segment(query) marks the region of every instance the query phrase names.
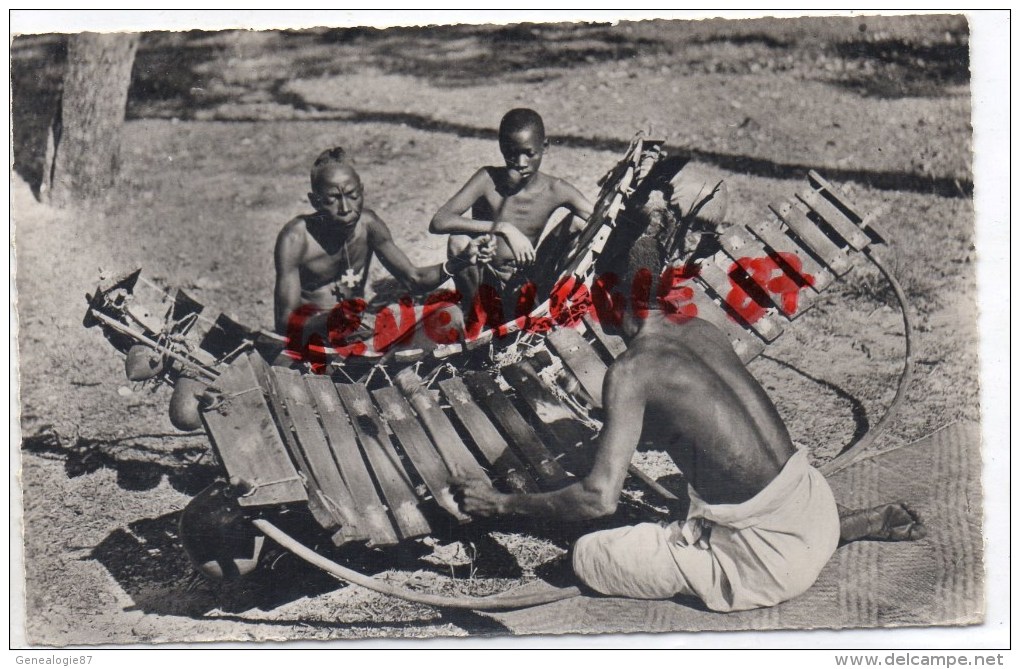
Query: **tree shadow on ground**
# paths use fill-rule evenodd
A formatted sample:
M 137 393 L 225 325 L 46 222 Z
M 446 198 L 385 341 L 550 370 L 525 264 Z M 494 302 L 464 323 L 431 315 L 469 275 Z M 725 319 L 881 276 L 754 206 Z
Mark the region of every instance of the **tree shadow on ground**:
M 970 198 L 973 194 L 973 180 L 965 178 L 944 177 L 900 171 L 839 168 L 807 163 L 784 163 L 769 159 L 746 155 L 702 150 L 692 147 L 678 147 L 666 144 L 665 148 L 670 155 L 710 164 L 731 172 L 780 180 L 804 179 L 810 170 L 818 171 L 828 179 L 838 182 L 851 181 L 874 189 L 937 195 L 949 198 Z M 350 123 L 374 123 L 408 127 L 428 132 L 448 134 L 463 138 L 494 140 L 498 137 L 496 130 L 439 119 L 427 115 L 410 112 L 391 112 L 349 109 L 337 109 L 334 114 L 318 114 L 315 121 L 344 121 Z M 589 135 L 556 135 L 549 138 L 551 144 L 560 147 L 622 153 L 628 149 L 631 140 Z M 236 118 L 232 120 L 261 120 Z
M 388 73 L 415 76 L 442 86 L 471 86 L 485 83 L 543 81 L 557 76 L 557 71 L 600 62 L 620 62 L 637 56 L 661 52 L 667 47 L 661 40 L 629 34 L 607 24 L 541 24 L 526 23 L 506 26 L 432 26 L 424 30 L 415 28 L 395 28 L 383 30 L 360 28 L 343 28 L 328 30 L 320 36 L 324 43 L 358 47 L 366 63 Z
M 174 489 L 184 494 L 195 495 L 214 480 L 219 470 L 211 458 L 211 452 L 207 444 L 187 445 L 171 449 L 150 446 L 146 440 L 163 440 L 188 436 L 180 433 L 157 434 L 141 433 L 115 438 L 63 437 L 45 426 L 32 435 L 23 438 L 21 448 L 26 452 L 63 459 L 65 472 L 69 479 L 96 472 L 101 469 L 109 469 L 115 472 L 117 484 L 124 490 L 133 491 L 151 490 L 159 485 L 164 476 Z
M 541 81 L 556 77 L 573 67 L 600 62 L 616 62 L 657 53 L 671 54 L 683 44 L 639 36 L 619 26 L 592 24 L 524 24 L 509 26 L 434 26 L 426 28 L 352 28 L 248 33 L 241 31 L 167 33 L 143 33 L 135 60 L 128 106 L 128 118 L 187 118 L 229 103 L 266 103 L 301 111 L 312 107 L 284 87 L 289 80 L 373 71 L 418 77 L 436 85 L 450 86 Z M 941 95 L 946 87 L 970 81 L 966 23 L 945 42 L 915 42 L 899 39 L 851 39 L 807 47 L 761 34 L 729 35 L 700 39 L 796 50 L 802 57 L 821 48 L 843 60 L 876 62 L 879 68 L 866 76 L 846 72 L 825 81 L 868 96 Z M 63 35 L 18 36 L 12 44 L 12 117 L 14 124 L 15 169 L 38 192 L 46 150 L 46 134 L 58 101 L 66 49 Z M 878 189 L 929 193 L 947 197 L 972 197 L 972 180 L 898 172 L 822 168 L 828 178 L 865 184 Z M 337 114 L 316 115 L 323 120 L 396 124 L 463 137 L 493 139 L 496 131 L 444 121 L 425 114 L 336 108 Z M 734 172 L 779 179 L 800 178 L 816 165 L 779 163 L 766 159 L 680 147 L 677 152 Z M 622 152 L 629 141 L 589 136 L 567 136 L 552 139 L 560 146 Z M 231 112 L 231 120 L 265 120 L 244 117 L 243 106 L 239 115 Z
M 965 28 L 962 32 L 949 32 L 946 41 L 915 43 L 900 39 L 856 40 L 836 43 L 830 46 L 830 52 L 847 61 L 865 62 L 874 65 L 870 73 L 847 75 L 831 78 L 828 82 L 867 97 L 887 98 L 922 97 L 939 97 L 950 87 L 966 85 L 970 80 L 969 44 Z

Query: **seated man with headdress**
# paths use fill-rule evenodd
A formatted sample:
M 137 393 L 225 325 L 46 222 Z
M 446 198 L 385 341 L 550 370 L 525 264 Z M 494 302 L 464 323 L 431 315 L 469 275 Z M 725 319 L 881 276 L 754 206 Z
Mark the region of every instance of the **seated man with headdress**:
M 422 267 L 415 266 L 394 242 L 388 227 L 374 211 L 364 206 L 364 187 L 352 161 L 341 147 L 323 151 L 312 167 L 309 200 L 316 212 L 296 217 L 286 224 L 278 235 L 275 248 L 276 278 L 274 296 L 275 327 L 277 332 L 304 342 L 315 333 L 325 340 L 355 341 L 374 336 L 372 313 L 365 313 L 364 290 L 372 257 L 377 255 L 385 268 L 414 292 L 419 293 L 439 287 L 455 273 L 486 257 L 480 239 L 465 245 L 460 252 L 443 263 Z

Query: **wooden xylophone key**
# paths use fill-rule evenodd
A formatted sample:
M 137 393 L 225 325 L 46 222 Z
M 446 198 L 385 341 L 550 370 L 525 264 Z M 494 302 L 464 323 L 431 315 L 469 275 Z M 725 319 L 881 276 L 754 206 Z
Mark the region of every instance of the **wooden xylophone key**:
M 393 545 L 399 543 L 399 538 L 374 485 L 358 445 L 354 431 L 331 379 L 325 376 L 311 374 L 304 376 L 304 382 L 311 396 L 323 427 L 333 456 L 361 514 L 361 524 L 369 534 L 369 547 Z
M 743 323 L 767 342 L 775 340 L 783 331 L 782 323 L 776 318 L 775 311 L 771 306 L 766 307 L 759 302 L 756 295 L 748 294 L 734 277 L 739 274 L 746 276 L 742 269 L 720 252 L 713 256 L 702 261 L 698 277 L 718 296 L 721 302 L 726 304 L 742 319 Z
M 742 327 L 716 302 L 711 298 L 699 283 L 690 282 L 691 294 L 690 302 L 697 308 L 697 317 L 710 322 L 724 332 L 730 341 L 736 353 L 745 364 L 765 350 L 765 344 L 761 339 Z
M 124 310 L 130 318 L 149 332 L 156 334 L 160 333 L 166 324 L 167 316 L 172 308 L 174 301 L 172 297 L 166 290 L 147 278 L 144 274 L 139 274 L 131 289 L 130 297 L 126 300 Z
M 401 539 L 407 539 L 431 533 L 430 526 L 418 507 L 419 502 L 410 478 L 400 462 L 399 455 L 390 440 L 385 425 L 374 408 L 366 386 L 359 383 L 348 384 L 338 383 L 336 387 L 342 402 L 351 417 L 355 432 L 395 520 Z
M 864 230 L 873 242 L 884 243 L 889 238 L 885 232 L 875 221 L 875 217 L 871 215 L 862 215 L 841 190 L 831 184 L 815 171 L 811 169 L 808 173 L 810 184 L 822 195 L 828 199 L 853 222 Z
M 742 268 L 745 275 L 776 307 L 781 315 L 793 320 L 812 306 L 816 293 L 813 287 L 814 278 L 802 272 L 800 259 L 795 255 L 766 249 L 762 242 L 754 238 L 741 226 L 733 226 L 721 235 L 719 240 L 725 254 L 738 266 Z
M 798 198 L 805 204 L 819 217 L 823 220 L 848 244 L 853 248 L 859 251 L 867 247 L 871 241 L 867 234 L 832 203 L 816 191 L 810 189 L 798 194 Z
M 268 400 L 268 405 L 291 456 L 305 477 L 305 485 L 309 492 L 308 499 L 309 509 L 313 517 L 323 528 L 334 532 L 342 526 L 344 519 L 338 512 L 327 505 L 320 493 L 319 485 L 312 473 L 312 469 L 298 443 L 291 418 L 288 414 L 275 378 L 266 362 L 259 355 L 249 355 L 244 357 L 250 361 L 254 375 Z
M 568 469 L 577 476 L 585 476 L 592 464 L 586 454 L 590 452 L 589 448 L 596 433 L 581 422 L 575 412 L 543 381 L 530 361 L 523 360 L 517 363 L 502 368 L 502 374 L 509 384 L 515 389 L 549 436 L 549 442 L 555 450 L 564 455 Z
M 472 372 L 464 377 L 467 386 L 479 402 L 485 405 L 496 422 L 507 435 L 517 450 L 534 471 L 540 487 L 544 489 L 555 489 L 570 481 L 571 477 L 545 447 L 533 429 L 517 410 L 492 378 L 483 372 Z
M 570 328 L 561 328 L 550 333 L 547 342 L 552 350 L 562 361 L 564 369 L 576 378 L 586 392 L 590 388 L 597 388 L 598 392 L 593 395 L 589 392 L 590 399 L 596 407 L 602 407 L 602 386 L 608 367 L 590 343 L 581 336 L 577 331 Z
M 804 204 L 797 202 L 795 204 L 787 203 L 769 205 L 773 212 L 780 217 L 799 239 L 837 276 L 841 276 L 852 268 L 852 262 L 845 252 L 808 218 Z
M 470 516 L 462 513 L 452 495 L 449 487 L 450 475 L 441 457 L 423 428 L 414 417 L 413 411 L 398 389 L 391 387 L 385 387 L 372 392 L 383 418 L 392 430 L 407 456 L 424 482 L 429 491 L 438 504 L 459 522 L 463 523 L 471 520 Z
M 179 289 L 175 292 L 171 315 L 171 319 L 176 334 L 187 335 L 200 323 L 204 321 L 202 314 L 205 308 L 203 304 L 194 299 L 183 290 Z
M 522 463 L 509 447 L 506 441 L 481 409 L 474 402 L 469 391 L 460 378 L 454 377 L 439 382 L 440 387 L 454 414 L 463 426 L 483 456 L 499 477 L 496 482 L 503 480 L 512 492 L 537 492 L 539 488 Z
M 783 261 L 790 268 L 794 262 L 799 266 L 799 273 L 803 279 L 814 291 L 819 293 L 827 288 L 833 279 L 832 273 L 806 250 L 783 231 L 778 221 L 772 220 L 762 220 L 750 225 L 749 229 L 769 248 L 771 253 Z M 796 261 L 791 260 L 796 257 Z
M 405 368 L 395 375 L 394 382 L 414 410 L 427 431 L 450 473 L 456 478 L 488 480 L 488 475 L 472 454 L 441 407 L 424 384 L 422 379 L 410 368 Z
M 224 370 L 216 381 L 216 387 L 225 395 L 221 404 L 203 411 L 202 418 L 213 445 L 229 476 L 238 481 L 249 490 L 237 500 L 241 506 L 275 505 L 307 501 L 308 497 L 305 487 L 289 456 L 247 356 L 241 357 Z
M 327 506 L 342 518 L 342 525 L 332 538 L 335 545 L 340 545 L 352 541 L 367 541 L 370 536 L 363 520 L 357 512 L 358 505 L 333 458 L 324 432 L 313 409 L 313 401 L 298 371 L 282 367 L 271 367 L 272 372 L 293 425 L 298 444 L 310 469 L 310 473 L 319 487 L 316 492 Z
M 220 313 L 216 318 L 213 325 L 201 340 L 199 347 L 217 359 L 221 359 L 237 352 L 247 343 L 254 341 L 256 332 L 225 314 Z

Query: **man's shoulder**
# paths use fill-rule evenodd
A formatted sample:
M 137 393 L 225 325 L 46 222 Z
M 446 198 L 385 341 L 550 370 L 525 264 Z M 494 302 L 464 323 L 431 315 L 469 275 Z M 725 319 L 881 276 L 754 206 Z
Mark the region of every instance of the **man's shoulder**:
M 686 331 L 696 319 L 692 319 L 686 323 L 671 323 L 668 328 L 655 333 L 640 332 L 629 340 L 627 350 L 614 362 L 610 369 L 617 368 L 619 376 L 634 378 L 639 384 L 650 377 L 657 377 L 661 375 L 663 367 L 678 364 L 677 357 L 689 353 L 688 341 L 693 335 Z
M 290 245 L 300 242 L 304 242 L 307 235 L 307 216 L 297 216 L 289 221 L 283 226 L 278 234 L 277 240 L 278 244 L 284 243 Z
M 306 233 L 307 229 L 307 216 L 301 215 L 290 220 L 280 229 L 279 236 L 287 236 L 302 235 Z
M 645 375 L 657 373 L 657 366 L 649 363 L 649 351 L 644 351 L 639 347 L 631 347 L 616 359 L 610 366 L 607 373 L 607 379 L 610 384 L 621 385 L 642 385 Z
M 378 227 L 379 226 L 386 227 L 386 224 L 381 215 L 380 215 L 372 208 L 366 206 L 362 210 L 360 219 L 365 225 Z
M 378 241 L 381 238 L 389 238 L 391 234 L 388 226 L 378 214 L 372 209 L 366 207 L 362 209 L 361 218 L 361 222 L 365 227 L 370 242 Z

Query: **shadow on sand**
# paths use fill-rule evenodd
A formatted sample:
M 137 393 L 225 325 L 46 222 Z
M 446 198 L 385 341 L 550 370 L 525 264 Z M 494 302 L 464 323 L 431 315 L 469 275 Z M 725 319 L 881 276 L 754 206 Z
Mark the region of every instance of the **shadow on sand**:
M 345 28 L 248 34 L 236 31 L 210 32 L 144 33 L 134 63 L 128 107 L 128 118 L 191 118 L 196 112 L 232 102 L 270 102 L 297 110 L 310 108 L 302 98 L 283 89 L 288 81 L 372 70 L 417 77 L 439 86 L 468 86 L 486 83 L 521 83 L 554 79 L 575 66 L 620 61 L 662 53 L 683 60 L 684 42 L 639 36 L 620 27 L 599 24 L 524 24 L 509 26 L 434 26 L 426 28 Z M 869 62 L 878 68 L 866 75 L 820 73 L 831 84 L 871 97 L 941 96 L 946 88 L 970 81 L 966 24 L 946 41 L 935 43 L 853 37 L 821 45 L 777 39 L 764 34 L 724 34 L 699 40 L 791 50 L 800 59 L 820 49 L 843 61 Z M 48 128 L 58 103 L 66 53 L 66 38 L 60 35 L 16 36 L 11 49 L 12 110 L 15 168 L 35 190 L 41 181 Z M 820 168 L 827 177 L 840 181 L 852 181 L 880 189 L 936 194 L 945 197 L 972 197 L 972 181 L 902 172 Z M 325 120 L 403 124 L 420 130 L 493 140 L 495 131 L 440 120 L 425 114 L 337 108 L 336 115 L 316 116 Z M 758 157 L 700 151 L 695 147 L 678 147 L 674 151 L 734 172 L 779 179 L 799 179 L 816 165 L 779 163 Z M 627 141 L 588 136 L 564 136 L 553 140 L 563 146 L 621 152 L 627 148 Z M 222 65 L 234 59 L 272 58 L 273 65 L 254 67 L 242 80 L 222 79 Z

